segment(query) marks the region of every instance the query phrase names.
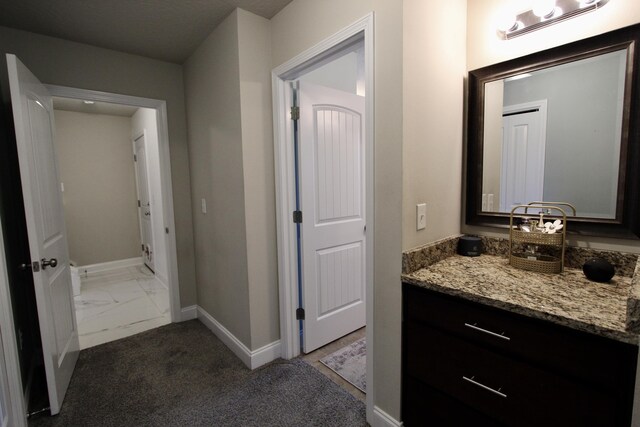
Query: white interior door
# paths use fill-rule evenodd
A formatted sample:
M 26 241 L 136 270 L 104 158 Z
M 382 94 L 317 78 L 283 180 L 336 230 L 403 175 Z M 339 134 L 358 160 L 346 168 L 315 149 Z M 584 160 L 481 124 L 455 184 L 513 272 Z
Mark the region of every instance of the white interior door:
M 540 110 L 518 113 L 511 113 L 503 117 L 503 138 L 500 193 L 500 211 L 509 212 L 516 205 L 526 204 L 530 202 L 543 200 L 545 149 L 545 135 L 543 131 L 542 114 Z
M 302 287 L 305 316 L 303 327 L 303 351 L 307 353 L 357 329 L 366 325 L 365 286 L 366 280 L 365 201 L 365 164 L 364 123 L 365 97 L 299 81 L 300 128 L 299 132 L 300 174 L 300 204 L 303 214 L 301 244 L 302 266 Z
M 17 144 L 34 283 L 51 412 L 56 415 L 60 410 L 79 352 L 78 337 L 71 281 L 66 233 L 62 207 L 59 176 L 54 148 L 54 134 L 52 102 L 47 90 L 29 70 L 13 55 L 7 55 L 11 97 Z
M 154 260 L 153 239 L 151 215 L 151 206 L 146 147 L 145 135 L 144 134 L 134 140 L 134 153 L 137 191 L 139 204 L 138 210 L 141 233 L 142 247 L 142 257 L 144 262 L 151 270 L 155 271 Z

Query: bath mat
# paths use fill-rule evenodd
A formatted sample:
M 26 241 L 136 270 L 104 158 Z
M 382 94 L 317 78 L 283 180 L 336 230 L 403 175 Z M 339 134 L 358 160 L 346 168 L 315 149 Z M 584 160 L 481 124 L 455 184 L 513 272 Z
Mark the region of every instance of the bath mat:
M 363 338 L 321 359 L 320 362 L 336 373 L 350 383 L 366 394 L 366 338 Z

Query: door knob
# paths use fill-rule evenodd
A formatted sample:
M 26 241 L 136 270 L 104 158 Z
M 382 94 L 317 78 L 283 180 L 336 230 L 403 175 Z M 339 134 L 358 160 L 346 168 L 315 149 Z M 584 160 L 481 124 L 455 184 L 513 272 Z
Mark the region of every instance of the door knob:
M 56 258 L 51 258 L 50 260 L 46 260 L 44 257 L 41 261 L 42 270 L 47 269 L 45 268 L 50 267 L 55 268 L 58 264 L 58 262 Z

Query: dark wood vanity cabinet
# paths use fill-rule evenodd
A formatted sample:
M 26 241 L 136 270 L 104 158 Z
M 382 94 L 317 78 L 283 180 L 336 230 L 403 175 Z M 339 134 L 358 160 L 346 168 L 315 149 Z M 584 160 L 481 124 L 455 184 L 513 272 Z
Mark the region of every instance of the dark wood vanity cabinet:
M 510 312 L 404 283 L 403 287 L 402 416 L 405 426 L 581 426 L 631 426 L 632 405 L 638 347 Z

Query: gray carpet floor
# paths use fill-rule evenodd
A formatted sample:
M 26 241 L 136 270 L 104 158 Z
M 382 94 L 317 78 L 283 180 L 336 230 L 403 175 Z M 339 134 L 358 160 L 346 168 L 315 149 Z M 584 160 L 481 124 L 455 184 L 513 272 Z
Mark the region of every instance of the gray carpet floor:
M 127 338 L 81 351 L 60 415 L 39 417 L 29 421 L 29 427 L 47 426 L 366 426 L 365 405 L 299 358 L 289 361 L 278 360 L 252 372 L 202 324 L 196 320 L 173 324 Z

